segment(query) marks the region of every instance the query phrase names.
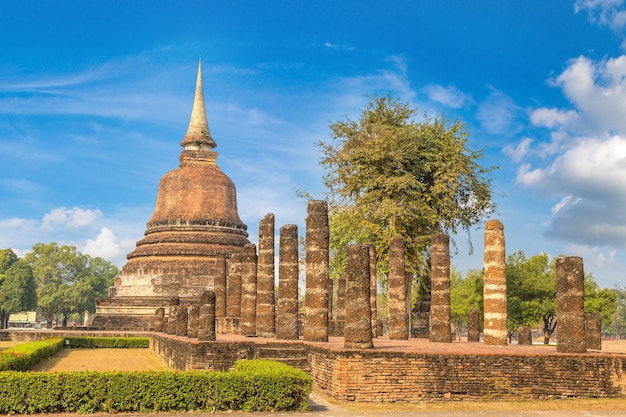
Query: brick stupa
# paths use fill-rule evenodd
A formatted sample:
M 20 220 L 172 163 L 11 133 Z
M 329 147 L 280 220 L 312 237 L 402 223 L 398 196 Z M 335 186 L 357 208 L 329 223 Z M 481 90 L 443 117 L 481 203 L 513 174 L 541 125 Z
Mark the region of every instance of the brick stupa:
M 221 273 L 217 262 L 218 258 L 240 251 L 248 241 L 246 227 L 238 216 L 235 184 L 216 164 L 217 153 L 212 150 L 217 146 L 209 131 L 203 96 L 201 63 L 199 63 L 195 96 L 189 127 L 181 143 L 184 148 L 181 154 L 179 167 L 161 177 L 154 213 L 148 223 L 144 238 L 137 242 L 136 249 L 127 256 L 128 261 L 115 281 L 115 286 L 109 289 L 109 298 L 98 300 L 93 326 L 120 329 L 152 329 L 156 308 L 168 306 L 171 298 L 178 297 L 182 304 L 198 299 L 202 292 L 213 288 L 216 274 Z

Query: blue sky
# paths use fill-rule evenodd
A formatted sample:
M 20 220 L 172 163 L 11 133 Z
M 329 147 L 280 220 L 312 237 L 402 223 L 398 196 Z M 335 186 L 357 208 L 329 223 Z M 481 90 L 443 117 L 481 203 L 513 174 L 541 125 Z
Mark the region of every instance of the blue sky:
M 388 93 L 430 115 L 442 114 L 465 121 L 472 134 L 471 146 L 486 149 L 483 164 L 500 166 L 494 174 L 496 218 L 504 222 L 508 254 L 521 249 L 529 256 L 542 252 L 583 256 L 586 268 L 602 287 L 625 286 L 626 261 L 626 9 L 623 0 L 528 1 L 323 1 L 31 1 L 0 1 L 0 247 L 11 247 L 23 256 L 36 242 L 70 243 L 85 253 L 109 259 L 120 267 L 143 233 L 154 206 L 159 178 L 176 167 L 193 102 L 198 57 L 202 56 L 205 99 L 210 130 L 217 143 L 218 165 L 237 185 L 240 218 L 248 225 L 252 243 L 258 241 L 258 222 L 267 212 L 275 213 L 277 226 L 295 222 L 303 235 L 306 202 L 296 196 L 296 190 L 305 190 L 320 198 L 324 190 L 316 142 L 329 139 L 329 123 L 357 115 L 370 96 Z M 482 267 L 483 224 L 470 231 L 475 253 L 468 256 L 466 233 L 454 237 L 459 250 L 452 261 L 460 271 Z

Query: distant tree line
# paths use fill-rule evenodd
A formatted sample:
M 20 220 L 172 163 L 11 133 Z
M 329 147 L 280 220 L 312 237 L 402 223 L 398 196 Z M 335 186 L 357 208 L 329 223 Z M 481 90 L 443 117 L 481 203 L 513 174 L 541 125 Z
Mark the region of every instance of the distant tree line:
M 544 343 L 548 344 L 552 335 L 557 328 L 558 320 L 556 308 L 556 279 L 555 272 L 556 258 L 550 259 L 547 254 L 538 254 L 528 258 L 523 252 L 519 251 L 508 256 L 506 261 L 508 328 L 510 337 L 515 337 L 520 326 L 528 326 L 542 330 Z M 585 292 L 584 308 L 585 313 L 601 313 L 603 333 L 618 337 L 626 333 L 626 290 L 618 288 L 608 289 L 599 287 L 591 273 L 586 273 L 584 286 Z M 459 337 L 466 326 L 470 309 L 476 309 L 483 313 L 483 272 L 479 270 L 470 270 L 464 278 L 455 270 L 451 275 L 451 306 L 453 327 Z
M 59 325 L 66 325 L 69 318 L 73 316 L 81 320 L 84 311 L 95 312 L 95 299 L 107 296 L 107 288 L 113 285 L 113 281 L 118 272 L 117 267 L 100 257 L 93 257 L 80 253 L 74 246 L 62 245 L 53 242 L 48 244 L 38 243 L 21 259 L 10 249 L 0 250 L 0 328 L 7 328 L 9 314 L 37 310 L 46 323 L 46 327 L 51 327 L 55 319 Z

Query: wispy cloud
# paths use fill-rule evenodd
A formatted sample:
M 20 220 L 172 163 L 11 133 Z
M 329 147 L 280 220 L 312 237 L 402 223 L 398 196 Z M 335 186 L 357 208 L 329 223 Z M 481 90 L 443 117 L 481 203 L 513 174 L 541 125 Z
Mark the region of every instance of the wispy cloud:
M 521 129 L 521 125 L 517 119 L 521 112 L 519 108 L 512 99 L 503 92 L 491 87 L 490 92 L 486 99 L 480 101 L 476 117 L 486 131 L 492 134 L 497 134 L 501 135 L 512 136 Z
M 626 8 L 624 5 L 624 0 L 576 0 L 574 7 L 576 13 L 583 11 L 587 12 L 590 23 L 608 27 L 624 40 L 626 25 Z
M 337 44 L 328 41 L 324 43 L 324 47 L 335 50 L 352 51 L 354 50 L 354 47 L 349 45 Z
M 454 86 L 449 86 L 445 87 L 437 84 L 428 84 L 423 90 L 430 100 L 437 102 L 447 107 L 454 109 L 460 108 L 473 101 L 471 95 L 463 93 L 461 90 Z

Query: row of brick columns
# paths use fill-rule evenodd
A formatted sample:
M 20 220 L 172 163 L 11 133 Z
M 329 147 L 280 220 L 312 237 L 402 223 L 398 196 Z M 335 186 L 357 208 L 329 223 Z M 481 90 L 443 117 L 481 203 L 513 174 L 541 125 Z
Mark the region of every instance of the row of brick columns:
M 205 340 L 215 340 L 216 320 L 238 322 L 230 328 L 245 336 L 271 337 L 295 341 L 301 333 L 305 341 L 327 342 L 332 316 L 333 287 L 329 275 L 329 227 L 326 201 L 309 201 L 307 210 L 305 251 L 306 273 L 303 331 L 299 330 L 298 285 L 298 230 L 296 225 L 285 225 L 280 229 L 278 287 L 278 296 L 276 302 L 274 287 L 274 214 L 268 214 L 260 221 L 258 256 L 256 245 L 247 243 L 241 252 L 233 254 L 229 261 L 224 256 L 218 257 L 214 291 L 203 292 L 198 305 L 180 306 L 178 298 L 172 298 L 166 320 L 164 308 L 156 311 L 155 330 Z M 351 244 L 346 247 L 347 256 L 346 275 L 337 281 L 337 300 L 334 315 L 336 321 L 342 323 L 346 348 L 371 348 L 378 331 L 376 303 L 376 250 L 373 244 Z M 600 349 L 601 316 L 595 314 L 585 316 L 583 309 L 584 293 L 584 277 L 582 257 L 567 257 L 556 260 L 557 309 L 559 322 L 558 352 L 583 353 L 587 348 Z M 484 246 L 484 299 L 483 332 L 485 345 L 502 346 L 508 343 L 504 226 L 498 220 L 491 220 L 485 225 Z M 431 298 L 429 324 L 429 338 L 431 342 L 452 343 L 450 296 L 450 264 L 449 235 L 434 233 L 431 237 Z M 410 339 L 410 312 L 412 276 L 405 268 L 405 241 L 401 236 L 391 238 L 389 250 L 388 298 L 389 320 L 388 335 L 390 339 Z M 468 341 L 479 341 L 479 311 L 471 310 L 468 322 Z M 532 343 L 529 327 L 521 327 L 518 332 L 518 344 Z

